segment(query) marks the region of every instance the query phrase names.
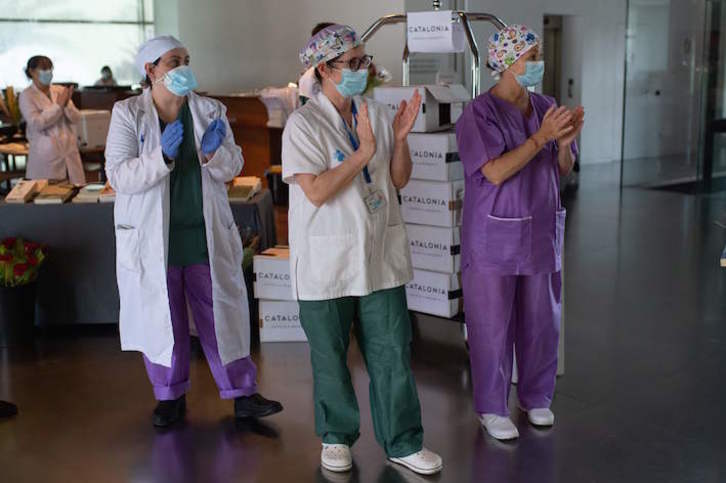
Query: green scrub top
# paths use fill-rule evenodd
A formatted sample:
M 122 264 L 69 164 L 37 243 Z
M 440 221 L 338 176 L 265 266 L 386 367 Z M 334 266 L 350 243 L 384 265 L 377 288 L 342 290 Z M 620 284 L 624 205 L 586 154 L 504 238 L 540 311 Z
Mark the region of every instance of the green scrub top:
M 168 265 L 182 267 L 191 265 L 208 263 L 209 259 L 203 211 L 203 202 L 201 169 L 195 143 L 193 117 L 186 101 L 180 110 L 178 118 L 183 124 L 183 139 L 170 176 L 170 214 L 168 260 Z M 166 124 L 160 120 L 162 133 Z

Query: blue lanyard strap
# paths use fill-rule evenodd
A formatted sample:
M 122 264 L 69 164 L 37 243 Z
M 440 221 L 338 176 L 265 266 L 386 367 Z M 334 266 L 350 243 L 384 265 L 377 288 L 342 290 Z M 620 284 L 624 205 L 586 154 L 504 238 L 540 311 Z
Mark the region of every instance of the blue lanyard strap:
M 344 124 L 350 141 L 354 150 L 358 151 L 360 144 L 359 142 L 353 134 L 348 128 L 347 124 L 344 120 Z M 363 168 L 363 175 L 366 183 L 371 185 L 372 180 L 367 166 Z M 352 102 L 353 128 L 357 127 L 357 110 L 356 106 L 354 102 Z

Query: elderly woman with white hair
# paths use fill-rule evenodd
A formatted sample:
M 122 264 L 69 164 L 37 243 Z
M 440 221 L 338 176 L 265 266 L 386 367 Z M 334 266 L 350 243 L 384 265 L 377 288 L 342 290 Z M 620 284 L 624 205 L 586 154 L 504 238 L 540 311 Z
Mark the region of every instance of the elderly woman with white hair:
M 242 272 L 243 245 L 228 202 L 225 184 L 241 172 L 243 161 L 241 150 L 235 143 L 224 106 L 217 100 L 197 95 L 192 90 L 197 86 L 187 49 L 174 37 L 162 36 L 150 40 L 141 46 L 136 57 L 137 70 L 146 77 L 146 87 L 141 95 L 119 102 L 114 106 L 105 154 L 108 180 L 116 192 L 115 225 L 117 252 L 117 275 L 120 298 L 120 331 L 123 350 L 141 350 L 158 405 L 153 415 L 154 426 L 168 426 L 182 418 L 186 407 L 185 394 L 189 387 L 190 346 L 189 313 L 193 318 L 206 358 L 223 399 L 235 399 L 235 415 L 240 418 L 269 416 L 282 410 L 280 403 L 267 400 L 257 393 L 255 365 L 250 357 L 248 300 Z

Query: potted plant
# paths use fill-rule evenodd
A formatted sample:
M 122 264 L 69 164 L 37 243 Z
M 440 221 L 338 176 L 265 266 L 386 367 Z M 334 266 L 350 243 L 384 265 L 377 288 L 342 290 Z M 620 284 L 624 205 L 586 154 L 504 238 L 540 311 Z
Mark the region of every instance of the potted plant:
M 0 348 L 31 341 L 33 332 L 35 309 L 36 283 L 40 267 L 46 258 L 45 248 L 39 244 L 25 241 L 19 238 L 9 238 L 0 242 Z

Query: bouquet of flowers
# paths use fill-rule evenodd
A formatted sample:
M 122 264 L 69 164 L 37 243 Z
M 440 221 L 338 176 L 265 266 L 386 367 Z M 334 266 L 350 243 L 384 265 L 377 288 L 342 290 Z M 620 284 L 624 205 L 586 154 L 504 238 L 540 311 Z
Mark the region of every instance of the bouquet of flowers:
M 8 86 L 4 91 L 5 102 L 10 118 L 11 123 L 15 125 L 19 125 L 21 121 L 21 115 L 18 102 L 18 98 L 15 94 L 15 92 L 12 86 Z M 0 90 L 0 95 L 4 94 Z
M 39 269 L 46 257 L 46 251 L 44 247 L 39 244 L 31 242 L 26 242 L 19 238 L 9 238 L 0 242 L 0 287 L 16 287 L 26 285 L 35 281 L 38 276 Z

